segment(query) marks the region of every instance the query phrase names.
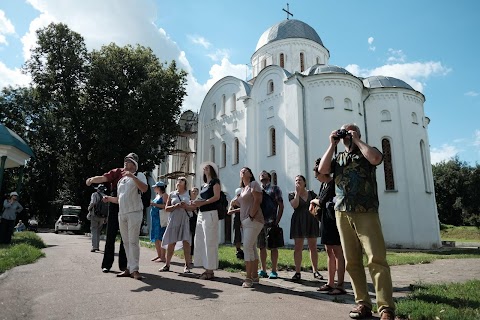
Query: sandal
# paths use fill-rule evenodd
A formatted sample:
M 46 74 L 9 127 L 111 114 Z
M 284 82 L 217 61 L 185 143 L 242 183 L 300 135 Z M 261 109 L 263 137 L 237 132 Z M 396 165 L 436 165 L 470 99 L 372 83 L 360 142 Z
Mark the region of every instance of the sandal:
M 251 278 L 246 278 L 242 284 L 242 287 L 245 288 L 252 288 L 253 286 L 253 282 Z
M 317 279 L 322 280 L 324 279 L 322 275 L 317 271 L 316 270 L 313 274 L 314 278 Z
M 259 283 L 260 278 L 257 276 L 256 278 L 252 278 L 252 282 L 255 283 Z
M 340 287 L 337 287 L 327 293 L 329 295 L 343 295 L 347 294 L 346 290 L 344 288 Z
M 324 292 L 329 292 L 333 290 L 334 290 L 334 288 L 327 284 L 322 285 L 318 290 L 317 288 L 317 291 Z
M 162 272 L 168 272 L 170 271 L 170 267 L 169 265 L 165 265 L 157 271 Z
M 351 319 L 363 319 L 368 318 L 372 316 L 372 313 L 370 308 L 364 305 L 360 304 L 358 304 L 355 308 L 351 310 L 349 315 Z
M 293 277 L 291 279 L 295 281 L 297 281 L 301 280 L 301 273 L 295 273 Z
M 211 272 L 206 272 L 202 273 L 199 277 L 199 279 L 204 280 L 212 280 L 214 278 L 214 274 L 213 272 L 209 273 Z

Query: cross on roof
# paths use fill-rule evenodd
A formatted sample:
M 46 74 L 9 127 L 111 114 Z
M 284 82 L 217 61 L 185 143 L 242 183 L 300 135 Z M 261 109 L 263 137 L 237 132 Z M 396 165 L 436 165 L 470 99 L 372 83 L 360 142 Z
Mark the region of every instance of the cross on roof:
M 293 17 L 293 15 L 289 10 L 289 5 L 287 2 L 287 9 L 282 8 L 282 10 L 286 12 L 287 14 L 287 19 L 288 21 L 290 15 L 291 16 Z

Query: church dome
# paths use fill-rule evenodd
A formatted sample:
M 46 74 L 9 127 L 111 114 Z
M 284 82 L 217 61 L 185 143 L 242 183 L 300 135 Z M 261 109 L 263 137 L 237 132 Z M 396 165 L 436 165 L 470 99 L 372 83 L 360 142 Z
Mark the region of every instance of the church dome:
M 414 90 L 411 86 L 402 80 L 396 78 L 383 76 L 373 76 L 363 79 L 363 83 L 365 87 L 370 88 L 389 88 L 393 87 L 402 88 L 413 90 Z
M 317 64 L 313 66 L 301 73 L 304 75 L 309 76 L 318 74 L 333 73 L 351 75 L 353 75 L 345 69 L 334 65 L 321 65 Z
M 260 48 L 269 43 L 279 40 L 290 38 L 301 38 L 308 39 L 314 41 L 323 46 L 322 40 L 317 33 L 312 27 L 305 23 L 301 21 L 291 19 L 293 20 L 285 20 L 271 27 L 264 32 L 257 43 L 256 50 L 260 49 Z

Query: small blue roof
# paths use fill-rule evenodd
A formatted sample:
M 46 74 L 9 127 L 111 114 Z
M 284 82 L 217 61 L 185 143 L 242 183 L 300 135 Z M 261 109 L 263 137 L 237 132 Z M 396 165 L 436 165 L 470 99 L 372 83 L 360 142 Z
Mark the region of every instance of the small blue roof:
M 354 76 L 353 75 L 345 69 L 341 67 L 333 65 L 323 65 L 317 64 L 313 66 L 302 72 L 303 75 L 309 76 L 318 74 L 333 73 L 343 74 L 350 75 Z
M 8 128 L 4 125 L 0 123 L 0 145 L 3 145 L 12 146 L 32 157 L 34 157 L 34 154 L 30 147 L 26 144 L 24 140 L 13 131 Z
M 368 88 L 388 88 L 392 87 L 410 89 L 410 90 L 414 90 L 411 86 L 404 81 L 396 78 L 383 76 L 372 76 L 364 79 L 363 80 L 364 86 Z

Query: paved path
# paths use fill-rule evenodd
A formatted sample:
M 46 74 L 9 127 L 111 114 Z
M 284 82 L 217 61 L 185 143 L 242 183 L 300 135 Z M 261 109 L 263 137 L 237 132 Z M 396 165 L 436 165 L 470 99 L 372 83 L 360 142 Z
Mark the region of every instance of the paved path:
M 217 270 L 215 281 L 204 281 L 182 274 L 184 264 L 178 259 L 173 262 L 170 273 L 161 273 L 157 271 L 161 264 L 150 262 L 155 251 L 145 248 L 141 249 L 140 271 L 147 277 L 142 281 L 115 277 L 116 265 L 108 275 L 100 271 L 102 252 L 90 253 L 90 239 L 85 236 L 45 233 L 40 235 L 48 246 L 44 251 L 47 256 L 34 264 L 17 267 L 0 276 L 0 319 L 179 319 L 183 320 L 192 319 L 265 319 L 347 319 L 353 298 L 351 290 L 348 295 L 335 298 L 315 291 L 322 282 L 314 280 L 311 274 L 302 274 L 302 283 L 295 283 L 288 280 L 294 273 L 280 272 L 282 279 L 274 280 L 262 279 L 261 284 L 252 289 L 241 289 L 242 275 Z M 461 260 L 438 260 L 431 264 L 391 267 L 396 297 L 403 296 L 408 290 L 409 285 L 418 282 L 430 283 L 434 282 L 465 281 L 469 279 L 480 279 L 480 259 L 465 259 Z M 201 269 L 194 269 L 194 273 L 201 273 Z

